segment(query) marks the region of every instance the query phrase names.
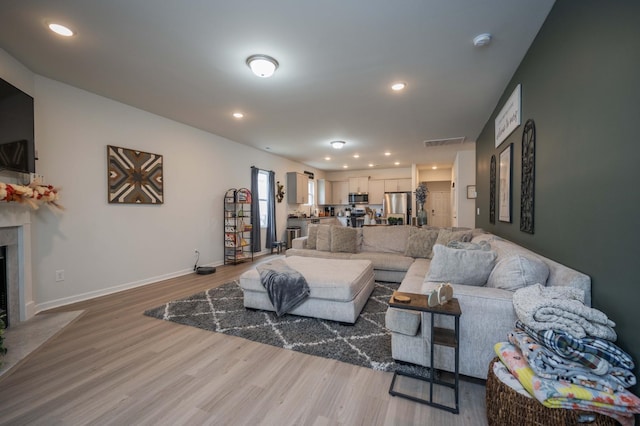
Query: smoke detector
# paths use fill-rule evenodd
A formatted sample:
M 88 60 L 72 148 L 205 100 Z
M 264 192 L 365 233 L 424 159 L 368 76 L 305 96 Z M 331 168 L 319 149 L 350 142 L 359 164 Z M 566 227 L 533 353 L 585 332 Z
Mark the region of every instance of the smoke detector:
M 492 38 L 491 34 L 487 33 L 482 33 L 484 34 L 480 34 L 475 37 L 474 36 L 473 42 L 474 46 L 479 47 L 485 46 L 487 45 L 491 42 Z

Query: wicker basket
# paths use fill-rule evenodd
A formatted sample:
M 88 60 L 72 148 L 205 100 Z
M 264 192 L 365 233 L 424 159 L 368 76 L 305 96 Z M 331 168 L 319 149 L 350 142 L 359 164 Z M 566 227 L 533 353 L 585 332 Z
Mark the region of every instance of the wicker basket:
M 574 410 L 553 408 L 546 407 L 533 398 L 529 398 L 518 393 L 499 380 L 493 372 L 493 364 L 500 361 L 496 356 L 490 364 L 486 384 L 486 407 L 488 424 L 496 426 L 530 426 L 574 425 L 605 426 L 615 426 L 619 423 L 610 417 L 594 413 L 595 418 L 592 422 L 579 423 L 579 416 L 587 413 Z

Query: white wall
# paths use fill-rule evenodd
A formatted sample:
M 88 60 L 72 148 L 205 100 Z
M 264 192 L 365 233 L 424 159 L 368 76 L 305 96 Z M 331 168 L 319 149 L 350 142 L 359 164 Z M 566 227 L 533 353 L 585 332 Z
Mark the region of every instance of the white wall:
M 457 153 L 452 171 L 452 180 L 455 184 L 455 190 L 451 193 L 456 195 L 453 204 L 453 218 L 452 222 L 453 226 L 475 228 L 475 199 L 467 199 L 467 185 L 475 185 L 475 152 L 471 151 L 461 151 Z
M 56 213 L 44 207 L 32 214 L 32 240 L 34 300 L 40 310 L 191 272 L 195 260 L 194 248 L 201 252 L 201 264 L 219 265 L 223 259 L 222 199 L 227 188 L 250 187 L 250 169 L 251 165 L 276 172 L 276 180 L 285 181 L 285 172 L 300 169 L 301 165 L 196 129 L 31 73 L 23 67 L 16 73 L 15 60 L 4 53 L 0 58 L 0 76 L 15 85 L 19 80 L 36 82 L 31 94 L 35 99 L 35 135 L 39 158 L 37 169 L 49 183 L 61 188 L 61 203 L 65 208 L 64 212 Z M 116 205 L 107 203 L 107 144 L 164 155 L 164 205 Z M 276 203 L 278 233 L 283 235 L 286 225 L 286 203 Z M 65 270 L 65 281 L 55 283 L 55 270 Z

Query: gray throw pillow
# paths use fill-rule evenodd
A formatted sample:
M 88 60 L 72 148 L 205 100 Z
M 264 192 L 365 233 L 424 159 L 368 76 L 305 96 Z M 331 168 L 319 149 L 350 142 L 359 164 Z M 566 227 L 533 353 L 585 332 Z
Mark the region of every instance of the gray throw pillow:
M 497 255 L 495 251 L 455 249 L 436 244 L 433 248 L 433 257 L 427 277 L 426 281 L 437 282 L 449 282 L 453 284 L 458 284 L 474 286 L 481 286 L 485 285 L 489 276 L 495 265 Z
M 330 237 L 331 252 L 356 253 L 357 241 L 357 231 L 355 227 L 331 226 L 331 239 Z
M 318 227 L 316 245 L 316 249 L 320 251 L 331 251 L 331 225 L 319 225 Z
M 477 250 L 483 250 L 487 251 L 492 249 L 490 245 L 487 241 L 482 240 L 477 243 L 470 242 L 452 241 L 447 244 L 447 247 L 456 249 Z
M 438 230 L 430 230 L 415 228 L 415 230 L 410 231 L 410 233 L 404 255 L 409 257 L 418 258 L 431 258 L 432 254 L 432 249 L 438 236 Z
M 316 249 L 317 238 L 318 230 L 318 225 L 314 224 L 312 224 L 308 226 L 308 233 L 306 247 L 308 249 Z
M 447 229 L 440 229 L 439 232 L 438 237 L 435 244 L 440 244 L 446 246 L 453 241 L 470 242 L 472 238 L 472 230 L 462 230 L 454 231 Z
M 497 288 L 513 291 L 520 288 L 539 283 L 545 286 L 549 275 L 549 268 L 542 260 L 532 257 L 528 257 L 520 255 L 514 255 L 499 260 L 490 275 L 487 282 L 487 286 Z

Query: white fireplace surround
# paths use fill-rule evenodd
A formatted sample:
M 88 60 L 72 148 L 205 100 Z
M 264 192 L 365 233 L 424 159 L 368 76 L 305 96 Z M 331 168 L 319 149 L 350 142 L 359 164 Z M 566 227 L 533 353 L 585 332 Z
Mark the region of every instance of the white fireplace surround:
M 0 246 L 6 246 L 7 285 L 8 291 L 9 323 L 14 325 L 21 321 L 25 321 L 35 315 L 36 308 L 33 298 L 32 286 L 31 241 L 31 215 L 28 207 L 11 203 L 3 203 L 0 207 Z

